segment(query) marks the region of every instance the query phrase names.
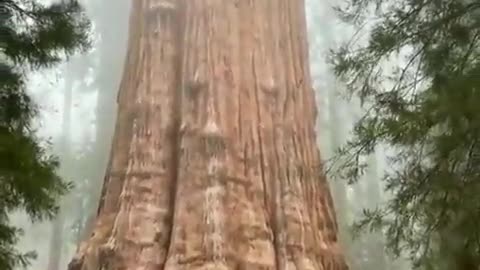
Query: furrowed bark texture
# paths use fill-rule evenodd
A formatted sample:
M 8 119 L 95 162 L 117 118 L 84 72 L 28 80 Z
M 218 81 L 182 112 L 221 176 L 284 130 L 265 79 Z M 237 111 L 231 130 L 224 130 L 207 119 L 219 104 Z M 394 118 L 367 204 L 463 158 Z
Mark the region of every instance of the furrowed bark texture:
M 304 4 L 302 0 L 196 0 L 180 1 L 141 0 L 133 2 L 130 33 L 130 42 L 123 82 L 120 91 L 117 125 L 98 218 L 92 237 L 80 247 L 77 255 L 70 265 L 71 270 L 127 269 L 158 270 L 222 269 L 343 270 L 347 269 L 337 241 L 337 225 L 329 189 L 321 170 L 314 129 L 316 113 L 308 66 Z
M 176 75 L 178 59 L 176 8 L 158 1 L 133 1 L 132 6 L 129 45 L 124 73 L 119 92 L 117 123 L 113 140 L 110 164 L 106 174 L 104 188 L 100 202 L 99 211 L 93 234 L 89 240 L 81 245 L 77 254 L 70 264 L 69 269 L 161 269 L 165 260 L 171 224 L 172 208 L 170 204 L 174 177 L 176 169 L 172 157 L 176 148 L 173 143 L 176 136 L 174 109 L 175 97 L 173 93 L 178 90 Z

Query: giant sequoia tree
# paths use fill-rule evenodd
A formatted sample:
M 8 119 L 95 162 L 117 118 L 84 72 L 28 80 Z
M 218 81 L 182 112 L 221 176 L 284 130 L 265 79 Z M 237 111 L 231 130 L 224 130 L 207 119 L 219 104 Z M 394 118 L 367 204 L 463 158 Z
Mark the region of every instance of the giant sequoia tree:
M 132 2 L 129 45 L 123 78 L 119 91 L 117 124 L 96 223 L 91 238 L 81 245 L 77 255 L 69 266 L 71 270 L 122 269 L 347 269 L 337 241 L 337 226 L 329 188 L 322 174 L 314 132 L 315 108 L 309 73 L 303 1 L 279 0 L 250 1 L 246 0 L 192 0 L 186 1 L 144 0 Z

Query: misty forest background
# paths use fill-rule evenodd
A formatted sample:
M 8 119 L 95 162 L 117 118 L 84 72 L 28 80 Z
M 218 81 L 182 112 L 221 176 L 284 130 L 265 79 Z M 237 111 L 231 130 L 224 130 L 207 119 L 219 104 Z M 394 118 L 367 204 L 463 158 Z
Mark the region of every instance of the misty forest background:
M 28 91 L 40 107 L 40 113 L 35 122 L 39 137 L 52 143 L 51 153 L 60 157 L 60 176 L 74 182 L 74 189 L 62 198 L 60 211 L 54 220 L 32 223 L 26 214 L 19 211 L 11 214 L 11 222 L 25 231 L 17 246 L 23 252 L 34 251 L 39 255 L 27 269 L 43 269 L 56 270 L 65 269 L 79 242 L 86 238 L 87 225 L 96 212 L 98 199 L 108 159 L 116 112 L 116 99 L 122 73 L 127 41 L 130 0 L 118 0 L 113 4 L 107 1 L 83 0 L 83 4 L 92 24 L 92 47 L 87 53 L 74 55 L 67 62 L 29 74 Z M 347 86 L 339 80 L 333 66 L 327 61 L 331 48 L 339 48 L 340 44 L 354 37 L 359 44 L 368 42 L 368 29 L 375 23 L 368 21 L 362 25 L 364 35 L 358 35 L 357 28 L 343 22 L 332 8 L 340 3 L 335 0 L 307 0 L 306 6 L 308 27 L 311 70 L 318 108 L 317 135 L 320 152 L 328 168 L 334 168 L 336 163 L 331 162 L 338 148 L 343 146 L 352 135 L 352 129 L 365 113 L 358 98 L 346 99 L 342 94 Z M 352 270 L 412 269 L 410 261 L 402 257 L 394 259 L 386 253 L 386 232 L 381 230 L 363 233 L 353 241 L 354 231 L 352 225 L 356 220 L 371 213 L 363 209 L 372 209 L 391 198 L 391 194 L 385 192 L 385 181 L 381 181 L 387 168 L 387 151 L 391 150 L 381 143 L 377 143 L 362 159 L 368 166 L 358 181 L 351 181 L 341 174 L 331 173 L 329 178 L 341 231 L 340 237 Z M 393 66 L 409 66 L 408 60 L 399 56 L 381 65 L 384 70 L 393 69 Z

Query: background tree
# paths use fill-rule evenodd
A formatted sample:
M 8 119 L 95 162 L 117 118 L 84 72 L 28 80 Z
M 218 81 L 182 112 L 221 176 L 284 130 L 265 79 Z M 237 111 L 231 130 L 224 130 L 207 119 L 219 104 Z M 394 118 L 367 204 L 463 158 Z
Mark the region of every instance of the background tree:
M 322 156 L 327 163 L 335 155 L 335 150 L 346 142 L 353 125 L 362 111 L 356 98 L 348 102 L 342 99 L 341 94 L 344 86 L 342 82 L 337 80 L 331 66 L 325 61 L 329 53 L 329 48 L 334 47 L 351 34 L 355 30 L 338 20 L 331 6 L 339 1 L 318 1 L 312 0 L 307 6 L 307 15 L 309 26 L 310 59 L 315 90 L 317 94 L 317 107 L 319 111 L 317 122 L 317 128 L 318 140 Z M 377 171 L 381 169 L 383 165 L 381 151 L 368 157 L 368 163 L 372 168 L 364 176 L 365 181 L 361 181 L 350 186 L 346 180 L 333 174 L 329 175 L 330 186 L 333 194 L 339 226 L 339 235 L 351 270 L 384 269 L 392 269 L 391 261 L 386 262 L 383 240 L 384 236 L 382 232 L 376 232 L 363 235 L 359 238 L 354 238 L 351 232 L 351 223 L 360 216 L 362 211 L 366 206 L 373 207 L 381 201 L 384 194 L 379 187 L 379 177 Z
M 125 0 L 113 5 L 96 1 L 82 1 L 92 25 L 92 49 L 87 53 L 71 57 L 67 63 L 40 71 L 31 76 L 28 88 L 37 104 L 39 104 L 39 115 L 35 122 L 43 122 L 38 131 L 42 136 L 55 138 L 52 153 L 58 156 L 61 164 L 59 171 L 60 176 L 73 182 L 75 187 L 62 199 L 60 213 L 53 221 L 55 225 L 49 222 L 31 224 L 23 213 L 17 211 L 10 216 L 13 223 L 25 230 L 25 234 L 20 240 L 17 246 L 19 250 L 26 251 L 34 249 L 38 251 L 38 258 L 30 265 L 29 269 L 54 269 L 47 265 L 58 265 L 59 269 L 65 268 L 76 247 L 77 243 L 89 235 L 91 224 L 95 217 L 99 194 L 106 165 L 105 157 L 109 151 L 112 127 L 115 118 L 116 96 L 125 50 L 128 17 L 126 11 L 129 1 Z M 49 81 L 54 80 L 52 72 L 56 75 L 58 91 L 49 91 Z M 67 102 L 65 98 L 69 90 L 73 90 L 72 106 L 65 106 Z M 71 132 L 59 125 L 66 118 L 70 118 Z M 61 142 L 66 140 L 71 153 L 66 156 L 66 149 Z M 71 110 L 71 117 L 66 116 Z
M 57 64 L 68 56 L 89 47 L 88 36 L 89 23 L 77 1 L 65 1 L 47 6 L 32 0 L 23 1 L 9 0 L 0 0 L 0 56 L 2 60 L 0 64 L 0 224 L 0 269 L 10 270 L 17 266 L 26 266 L 35 253 L 23 254 L 14 249 L 21 231 L 9 223 L 8 213 L 18 209 L 24 209 L 34 221 L 53 217 L 58 209 L 58 198 L 68 190 L 70 184 L 57 176 L 58 159 L 46 153 L 46 145 L 35 135 L 35 131 L 32 127 L 32 122 L 38 110 L 26 91 L 26 81 L 28 72 Z
M 349 94 L 360 99 L 367 112 L 356 124 L 353 137 L 338 153 L 339 174 L 354 181 L 358 180 L 365 168 L 366 158 L 379 145 L 386 144 L 389 163 L 383 177 L 386 192 L 392 194 L 392 198 L 381 207 L 364 212 L 364 218 L 357 224 L 359 229 L 368 227 L 386 231 L 388 249 L 395 255 L 405 254 L 411 259 L 414 268 L 435 269 L 477 269 L 480 264 L 480 242 L 478 231 L 480 219 L 480 184 L 479 147 L 480 120 L 480 1 L 407 0 L 397 1 L 351 0 L 348 5 L 337 9 L 345 22 L 358 26 L 359 30 L 352 40 L 334 51 L 332 60 L 338 77 L 343 80 Z M 360 29 L 365 25 L 374 25 L 367 35 Z

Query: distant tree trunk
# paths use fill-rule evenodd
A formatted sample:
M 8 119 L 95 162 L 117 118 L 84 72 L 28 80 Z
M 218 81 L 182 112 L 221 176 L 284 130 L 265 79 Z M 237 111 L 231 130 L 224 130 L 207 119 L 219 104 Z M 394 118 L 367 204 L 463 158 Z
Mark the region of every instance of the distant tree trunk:
M 66 171 L 65 167 L 69 165 L 70 153 L 70 126 L 72 105 L 73 79 L 68 71 L 65 80 L 65 91 L 63 108 L 62 131 L 60 142 L 60 155 L 62 158 L 61 171 L 61 175 L 64 176 Z M 61 260 L 64 241 L 64 228 L 65 218 L 64 214 L 63 203 L 61 203 L 59 212 L 53 222 L 52 227 L 50 246 L 49 249 L 48 270 L 59 270 Z
M 62 253 L 63 237 L 63 232 L 64 218 L 63 213 L 60 213 L 53 222 L 52 226 L 52 230 L 50 240 L 49 254 L 48 263 L 48 270 L 60 270 L 60 262 Z
M 364 195 L 365 195 L 366 208 L 373 210 L 378 207 L 382 196 L 381 177 L 378 172 L 378 159 L 377 159 L 376 151 L 369 157 L 368 164 L 369 165 L 365 177 L 365 191 Z M 388 269 L 385 253 L 385 238 L 383 232 L 375 232 L 368 236 L 367 244 L 369 245 L 363 248 L 367 248 L 369 252 L 369 261 L 368 265 L 365 269 Z
M 279 0 L 248 1 L 217 0 L 159 1 L 133 1 L 126 68 L 120 91 L 117 124 L 113 142 L 111 158 L 93 236 L 81 246 L 70 266 L 70 270 L 156 269 L 254 269 L 347 270 L 337 239 L 337 226 L 328 184 L 323 176 L 315 140 L 314 123 L 316 114 L 309 72 L 303 1 Z
M 334 78 L 331 84 L 332 88 L 328 90 L 328 98 L 329 120 L 331 148 L 333 154 L 344 142 L 346 135 L 345 128 L 342 126 L 345 120 L 341 116 L 342 107 L 339 111 L 339 104 L 336 103 L 337 98 L 335 94 L 339 92 Z M 332 188 L 333 196 L 335 199 L 337 211 L 337 219 L 339 220 L 340 230 L 343 234 L 341 238 L 343 243 L 348 243 L 351 237 L 347 228 L 350 224 L 350 221 L 348 213 L 350 211 L 347 193 L 347 183 L 346 179 L 336 179 L 332 181 Z M 334 170 L 337 168 L 331 168 Z

